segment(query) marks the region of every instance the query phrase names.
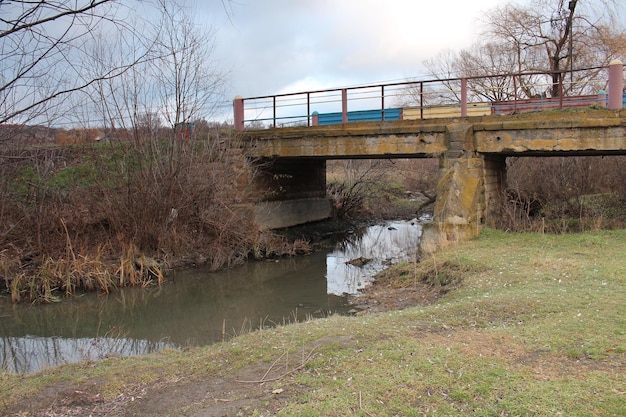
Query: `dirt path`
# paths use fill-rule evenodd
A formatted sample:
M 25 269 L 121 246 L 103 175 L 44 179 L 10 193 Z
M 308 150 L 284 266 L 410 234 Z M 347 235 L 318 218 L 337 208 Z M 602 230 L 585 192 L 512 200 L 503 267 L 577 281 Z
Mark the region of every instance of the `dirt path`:
M 230 378 L 213 378 L 202 380 L 181 380 L 174 383 L 160 383 L 133 387 L 111 400 L 104 401 L 98 393 L 98 382 L 93 381 L 75 386 L 60 384 L 48 387 L 33 397 L 25 398 L 5 411 L 7 416 L 34 417 L 87 416 L 98 417 L 120 417 L 177 416 L 181 415 L 197 417 L 212 417 L 248 415 L 257 410 L 265 415 L 273 415 L 286 405 L 290 397 L 296 394 L 298 387 L 290 381 L 288 391 L 273 394 L 269 384 L 236 382 L 240 378 L 247 381 L 249 377 L 257 378 L 266 371 L 260 365 L 240 370 Z

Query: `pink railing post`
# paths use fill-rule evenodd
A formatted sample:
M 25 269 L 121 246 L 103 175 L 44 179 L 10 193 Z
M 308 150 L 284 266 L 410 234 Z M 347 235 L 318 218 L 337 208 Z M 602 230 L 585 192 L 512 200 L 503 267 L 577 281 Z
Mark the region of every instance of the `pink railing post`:
M 515 75 L 513 75 L 513 86 L 514 92 L 513 90 L 514 96 L 514 113 L 517 113 L 517 83 Z
M 612 110 L 620 110 L 623 106 L 623 90 L 624 86 L 623 63 L 619 60 L 612 60 L 609 65 L 608 97 L 608 108 Z
M 311 126 L 311 118 L 309 118 L 310 113 L 311 115 L 310 106 L 310 92 L 307 92 L 306 97 L 307 95 L 307 125 L 308 127 Z
M 462 77 L 461 82 L 461 117 L 467 117 L 467 79 Z
M 564 93 L 563 84 L 563 73 L 559 73 L 558 76 L 559 97 L 559 109 L 563 109 L 563 97 Z
M 277 119 L 276 114 L 276 96 L 275 96 L 271 99 L 273 99 L 273 128 L 276 128 L 276 123 Z
M 319 126 L 319 113 L 316 111 L 315 110 L 312 114 L 311 120 L 312 126 Z
M 244 99 L 240 96 L 236 96 L 233 101 L 234 117 L 234 126 L 236 131 L 244 131 Z
M 347 106 L 348 108 L 347 97 L 347 89 L 343 89 L 341 90 L 342 94 L 342 123 L 344 123 L 344 124 L 348 122 L 348 114 Z

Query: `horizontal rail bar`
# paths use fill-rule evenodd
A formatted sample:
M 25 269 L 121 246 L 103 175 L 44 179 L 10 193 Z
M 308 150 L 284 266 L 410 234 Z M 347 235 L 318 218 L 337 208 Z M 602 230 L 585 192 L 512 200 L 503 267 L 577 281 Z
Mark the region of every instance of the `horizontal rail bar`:
M 382 119 L 385 119 L 385 111 L 394 107 L 408 107 L 404 105 L 388 105 L 394 99 L 400 101 L 404 99 L 407 104 L 418 101 L 421 117 L 424 117 L 424 109 L 448 105 L 462 106 L 461 115 L 466 117 L 468 105 L 486 100 L 496 102 L 508 101 L 517 109 L 529 95 L 527 89 L 530 85 L 537 93 L 543 87 L 548 94 L 550 89 L 559 88 L 547 98 L 558 102 L 560 107 L 569 102 L 564 95 L 565 87 L 571 88 L 578 82 L 581 86 L 578 91 L 582 91 L 591 84 L 606 83 L 606 79 L 590 79 L 574 82 L 564 81 L 564 74 L 586 71 L 596 71 L 609 68 L 605 65 L 572 70 L 554 71 L 533 71 L 469 77 L 463 78 L 446 78 L 423 80 L 411 80 L 318 90 L 243 98 L 239 97 L 240 105 L 236 125 L 242 129 L 246 122 L 273 121 L 274 128 L 278 120 L 295 119 L 306 120 L 308 126 L 317 110 L 313 106 L 328 108 L 330 113 L 336 112 L 330 108 L 334 105 L 340 106 L 343 123 L 347 122 L 348 103 L 363 103 L 352 111 L 383 110 Z M 527 85 L 522 84 L 521 77 L 540 77 L 546 81 L 536 80 Z M 306 108 L 306 114 L 294 114 L 298 107 Z M 369 100 L 373 103 L 370 109 L 362 109 Z M 557 74 L 558 83 L 548 81 Z M 271 116 L 262 116 L 266 111 L 272 111 Z M 244 116 L 251 113 L 257 113 L 251 118 Z M 277 113 L 280 108 L 283 115 Z M 437 85 L 443 87 L 433 89 Z

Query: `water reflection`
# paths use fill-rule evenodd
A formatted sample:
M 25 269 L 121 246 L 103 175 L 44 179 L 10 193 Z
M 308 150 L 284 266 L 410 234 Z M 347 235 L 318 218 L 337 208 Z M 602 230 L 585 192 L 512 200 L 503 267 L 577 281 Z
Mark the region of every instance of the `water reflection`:
M 106 337 L 100 338 L 85 338 L 71 339 L 59 337 L 46 337 L 27 336 L 23 337 L 3 337 L 0 343 L 0 365 L 4 371 L 15 373 L 32 373 L 43 369 L 70 363 L 98 360 L 113 356 L 125 356 L 136 355 L 159 350 L 172 345 L 164 342 L 153 342 L 135 339 Z
M 369 228 L 340 243 L 332 250 L 316 252 L 308 256 L 283 259 L 276 261 L 253 262 L 226 271 L 210 272 L 201 268 L 178 272 L 169 278 L 165 285 L 152 289 L 124 289 L 107 296 L 88 294 L 51 305 L 12 305 L 8 299 L 0 299 L 0 364 L 6 372 L 28 373 L 70 362 L 100 359 L 107 356 L 143 354 L 169 347 L 199 346 L 213 343 L 252 329 L 337 313 L 344 314 L 350 309 L 344 294 L 353 293 L 371 281 L 372 275 L 383 269 L 386 263 L 412 257 L 415 252 L 421 229 L 415 222 L 398 222 Z M 361 257 L 373 260 L 361 267 L 345 264 L 349 260 Z
M 349 307 L 345 298 L 327 293 L 324 275 L 326 252 L 319 252 L 305 257 L 283 259 L 279 261 L 255 262 L 230 270 L 213 273 L 200 268 L 176 273 L 162 287 L 146 290 L 130 288 L 105 296 L 90 294 L 49 305 L 12 305 L 7 298 L 0 303 L 0 364 L 4 370 L 21 373 L 32 372 L 51 366 L 82 360 L 96 360 L 105 355 L 127 355 L 149 353 L 167 346 L 176 347 L 199 346 L 216 342 L 252 329 L 314 317 L 321 317 L 334 313 L 346 313 Z
M 415 221 L 409 222 L 395 222 L 369 227 L 342 242 L 335 250 L 327 256 L 326 274 L 327 280 L 327 293 L 336 295 L 353 294 L 370 283 L 375 275 L 389 265 L 401 261 L 415 259 L 417 248 L 421 234 L 421 225 Z M 357 265 L 348 262 L 360 259 Z

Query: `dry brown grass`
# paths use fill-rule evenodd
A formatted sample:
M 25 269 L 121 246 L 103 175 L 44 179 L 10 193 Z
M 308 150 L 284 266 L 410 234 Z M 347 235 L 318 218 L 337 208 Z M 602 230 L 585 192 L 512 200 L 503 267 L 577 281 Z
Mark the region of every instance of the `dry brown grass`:
M 260 232 L 246 203 L 251 192 L 251 169 L 242 155 L 237 152 L 237 137 L 232 134 L 225 140 L 223 131 L 204 140 L 182 141 L 166 137 L 128 136 L 125 141 L 70 147 L 55 147 L 36 149 L 4 149 L 0 156 L 5 163 L 0 166 L 0 225 L 5 232 L 0 235 L 2 275 L 6 289 L 14 300 L 53 300 L 61 294 L 68 295 L 78 290 L 109 292 L 115 287 L 131 285 L 143 286 L 161 282 L 168 266 L 207 264 L 215 270 L 243 262 L 249 257 L 288 254 L 300 250 L 287 242 Z

